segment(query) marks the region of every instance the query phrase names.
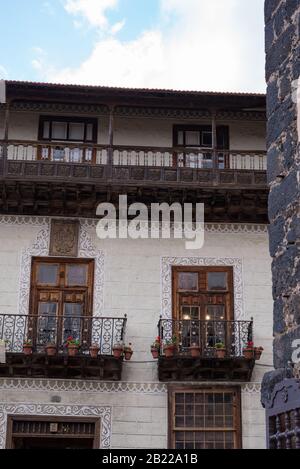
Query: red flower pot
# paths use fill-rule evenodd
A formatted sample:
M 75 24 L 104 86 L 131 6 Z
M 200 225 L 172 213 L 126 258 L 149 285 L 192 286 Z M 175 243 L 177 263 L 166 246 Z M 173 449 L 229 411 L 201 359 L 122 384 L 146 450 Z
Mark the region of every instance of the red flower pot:
M 98 355 L 100 348 L 96 346 L 91 346 L 90 349 L 89 348 L 91 358 L 97 358 L 98 356 Z
M 151 351 L 153 359 L 158 359 L 159 357 L 159 349 L 155 348 L 152 348 Z
M 254 359 L 254 349 L 252 349 L 248 348 L 250 349 L 245 349 L 243 350 L 244 356 L 245 359 L 250 360 Z
M 200 347 L 198 346 L 191 346 L 190 349 L 190 353 L 192 358 L 199 358 L 200 356 L 201 350 L 200 352 Z
M 78 346 L 74 345 L 69 345 L 68 348 L 68 355 L 71 357 L 75 357 L 77 355 L 78 351 Z
M 170 358 L 174 356 L 176 347 L 173 345 L 168 345 L 170 346 L 165 346 L 164 349 L 165 356 L 166 358 Z
M 262 348 L 255 348 L 254 351 L 254 358 L 256 361 L 260 360 L 263 350 Z
M 31 355 L 32 353 L 32 346 L 30 345 L 24 345 L 23 348 L 23 353 L 26 355 Z
M 123 348 L 121 347 L 114 347 L 113 350 L 113 356 L 118 359 L 120 358 L 123 352 Z
M 129 361 L 129 359 L 130 361 L 133 354 L 133 351 L 131 351 L 127 350 L 129 351 L 124 351 L 125 360 Z
M 216 355 L 218 359 L 224 359 L 226 355 L 226 349 L 216 349 Z
M 54 345 L 49 345 L 45 347 L 45 349 L 47 356 L 55 356 L 57 352 L 57 347 Z

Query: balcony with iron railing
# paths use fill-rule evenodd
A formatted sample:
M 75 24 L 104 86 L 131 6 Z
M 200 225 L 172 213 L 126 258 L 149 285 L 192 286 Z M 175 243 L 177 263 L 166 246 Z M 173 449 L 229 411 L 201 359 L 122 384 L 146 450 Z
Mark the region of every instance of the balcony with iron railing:
M 74 378 L 117 380 L 121 380 L 122 364 L 122 358 L 114 358 L 113 353 L 114 344 L 125 341 L 125 334 L 127 318 L 119 318 L 78 316 L 24 315 L 7 314 L 0 316 L 0 338 L 5 344 L 5 358 L 4 363 L 0 363 L 0 376 L 23 377 L 30 376 L 35 377 Z M 74 356 L 70 355 L 68 344 L 70 337 L 77 345 Z M 29 344 L 29 354 L 25 353 L 24 344 Z M 49 344 L 54 351 L 50 356 L 47 350 Z M 97 350 L 96 355 L 91 355 L 90 347 Z
M 250 381 L 254 365 L 254 357 L 250 359 L 245 357 L 244 350 L 248 343 L 253 341 L 253 321 L 204 321 L 160 319 L 158 326 L 158 332 L 161 344 L 160 355 L 158 362 L 159 381 L 230 381 L 234 380 L 241 381 Z M 165 356 L 165 345 L 173 345 L 174 355 L 170 357 Z M 197 349 L 197 356 L 191 356 L 191 348 Z
M 100 181 L 111 182 L 116 181 L 121 184 L 144 182 L 148 184 L 163 185 L 195 185 L 228 187 L 232 186 L 241 187 L 266 188 L 266 152 L 249 150 L 215 150 L 208 148 L 183 149 L 179 148 L 147 147 L 133 145 L 129 146 L 112 146 L 92 144 L 64 143 L 8 140 L 10 141 L 0 141 L 1 172 L 4 177 L 11 178 L 21 177 L 25 179 L 32 179 L 36 177 L 45 181 L 54 177 L 61 180 L 77 180 L 95 182 Z

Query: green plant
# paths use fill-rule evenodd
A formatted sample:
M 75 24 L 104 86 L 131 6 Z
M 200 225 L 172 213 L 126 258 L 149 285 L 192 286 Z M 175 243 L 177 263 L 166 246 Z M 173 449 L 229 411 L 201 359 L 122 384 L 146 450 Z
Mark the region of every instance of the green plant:
M 67 349 L 70 346 L 74 347 L 74 346 L 79 348 L 80 346 L 80 342 L 79 340 L 74 338 L 71 336 L 69 336 L 66 340 L 66 344 L 65 342 Z
M 215 349 L 224 349 L 226 348 L 224 343 L 223 342 L 219 342 L 215 344 Z
M 124 352 L 132 352 L 132 346 L 131 348 L 132 344 L 130 342 L 128 346 L 124 346 Z
M 32 340 L 30 339 L 26 339 L 25 341 L 24 339 L 23 346 L 26 347 L 32 347 Z
M 165 346 L 177 346 L 178 342 L 178 337 L 175 335 L 174 334 L 170 340 L 166 340 L 165 342 Z
M 158 336 L 151 346 L 151 349 L 155 349 L 160 350 L 161 346 L 161 340 L 159 336 Z

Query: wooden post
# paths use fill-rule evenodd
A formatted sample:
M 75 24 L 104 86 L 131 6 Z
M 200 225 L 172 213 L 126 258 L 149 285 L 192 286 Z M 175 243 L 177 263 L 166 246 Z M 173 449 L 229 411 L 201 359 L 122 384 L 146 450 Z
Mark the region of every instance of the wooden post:
M 9 127 L 10 107 L 10 103 L 11 102 L 7 101 L 5 110 L 4 125 L 4 136 L 3 155 L 3 175 L 6 175 L 7 163 L 8 151 L 9 131 Z
M 216 114 L 216 110 L 212 110 L 212 139 L 213 159 L 213 170 L 218 169 L 219 165 L 218 161 L 217 148 L 217 133 Z
M 114 134 L 114 110 L 115 106 L 110 104 L 109 109 L 109 139 L 108 158 L 108 169 L 110 178 L 112 176 L 113 158 L 113 154 Z

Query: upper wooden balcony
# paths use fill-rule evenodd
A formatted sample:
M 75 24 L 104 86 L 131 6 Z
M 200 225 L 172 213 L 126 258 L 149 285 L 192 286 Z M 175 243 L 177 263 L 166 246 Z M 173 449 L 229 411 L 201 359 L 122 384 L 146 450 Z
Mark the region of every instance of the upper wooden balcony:
M 37 179 L 41 182 L 52 182 L 54 177 L 57 181 L 85 184 L 116 184 L 120 186 L 147 186 L 203 188 L 207 187 L 245 189 L 265 189 L 267 184 L 266 177 L 266 153 L 261 151 L 213 150 L 206 148 L 187 150 L 172 148 L 128 146 L 116 146 L 110 147 L 102 145 L 66 144 L 25 141 L 0 141 L 1 176 L 8 179 L 19 180 L 32 180 Z
M 108 200 L 116 202 L 118 194 L 128 194 L 133 200 L 148 203 L 152 201 L 161 202 L 168 201 L 204 202 L 207 221 L 237 221 L 267 223 L 267 200 L 268 192 L 266 170 L 266 153 L 262 151 L 214 150 L 207 148 L 188 149 L 129 146 L 114 146 L 61 143 L 49 143 L 34 141 L 10 141 L 0 141 L 0 184 L 2 188 L 0 200 L 0 210 L 4 213 L 34 214 L 79 215 L 95 216 L 96 208 L 99 203 Z

